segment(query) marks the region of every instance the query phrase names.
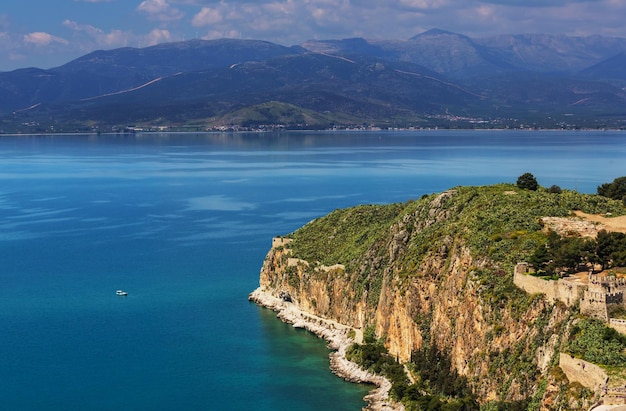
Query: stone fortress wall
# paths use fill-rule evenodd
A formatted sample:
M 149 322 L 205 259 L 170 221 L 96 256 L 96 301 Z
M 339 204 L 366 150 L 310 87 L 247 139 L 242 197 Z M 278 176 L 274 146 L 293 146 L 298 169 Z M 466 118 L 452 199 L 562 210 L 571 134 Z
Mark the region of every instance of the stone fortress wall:
M 600 319 L 622 334 L 626 334 L 626 320 L 610 317 L 611 307 L 626 307 L 624 296 L 626 289 L 626 279 L 612 276 L 602 276 L 589 274 L 588 283 L 584 283 L 578 279 L 560 279 L 556 281 L 545 280 L 528 274 L 529 268 L 527 263 L 518 263 L 514 271 L 514 282 L 516 286 L 529 293 L 544 293 L 549 300 L 562 302 L 568 306 L 572 306 L 579 303 L 581 313 L 594 318 Z M 626 388 L 608 388 L 608 376 L 602 368 L 588 362 L 572 357 L 568 354 L 560 353 L 559 365 L 570 381 L 578 381 L 583 385 L 597 392 L 602 391 L 602 401 L 606 404 L 626 404 Z
M 276 248 L 285 246 L 292 242 L 292 238 L 280 237 L 273 237 L 272 240 L 272 248 Z
M 619 332 L 626 335 L 626 320 L 613 318 L 609 318 L 609 326 L 613 328 Z
M 543 293 L 550 301 L 560 301 L 568 306 L 572 306 L 580 302 L 580 312 L 586 315 L 604 321 L 611 326 L 616 325 L 615 329 L 626 334 L 626 320 L 610 319 L 610 308 L 620 306 L 626 308 L 626 300 L 624 296 L 626 289 L 626 279 L 609 276 L 600 276 L 596 274 L 590 274 L 587 284 L 573 278 L 566 278 L 553 281 L 545 280 L 528 274 L 529 268 L 527 263 L 517 263 L 514 272 L 514 285 L 529 293 Z
M 600 319 L 606 322 L 611 326 L 616 325 L 618 326 L 617 330 L 621 332 L 625 328 L 622 323 L 624 320 L 610 319 L 610 308 L 613 306 L 620 306 L 626 308 L 624 297 L 624 293 L 626 290 L 626 279 L 613 277 L 614 276 L 602 277 L 591 274 L 589 277 L 589 283 L 587 288 L 583 294 L 580 303 L 581 312 L 589 316 Z
M 603 369 L 596 365 L 580 359 L 576 358 L 564 353 L 560 353 L 559 365 L 567 377 L 570 382 L 576 381 L 580 383 L 584 386 L 592 389 L 595 391 L 599 391 L 606 385 L 608 378 L 607 374 Z
M 548 281 L 528 274 L 529 268 L 527 263 L 518 263 L 515 268 L 514 273 L 514 284 L 521 289 L 531 294 L 540 293 L 545 294 L 548 299 L 552 301 L 560 301 L 569 306 L 574 306 L 581 298 L 587 286 L 580 282 L 565 279 L 561 279 L 554 281 Z

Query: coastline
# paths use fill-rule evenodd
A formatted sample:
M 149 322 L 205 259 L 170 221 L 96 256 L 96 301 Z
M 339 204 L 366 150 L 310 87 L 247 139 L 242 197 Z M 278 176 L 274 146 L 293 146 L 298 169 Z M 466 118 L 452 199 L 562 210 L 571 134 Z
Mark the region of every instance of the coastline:
M 389 401 L 389 393 L 392 383 L 384 377 L 361 369 L 358 365 L 348 360 L 345 355 L 348 348 L 354 341 L 349 335 L 352 328 L 336 322 L 302 311 L 293 303 L 286 302 L 279 298 L 275 297 L 268 291 L 260 287 L 249 294 L 248 300 L 276 312 L 279 319 L 296 327 L 305 329 L 324 339 L 332 351 L 329 355 L 330 369 L 333 373 L 349 382 L 374 384 L 376 388 L 372 390 L 363 399 L 369 404 L 362 410 L 373 411 L 404 411 L 403 404 Z

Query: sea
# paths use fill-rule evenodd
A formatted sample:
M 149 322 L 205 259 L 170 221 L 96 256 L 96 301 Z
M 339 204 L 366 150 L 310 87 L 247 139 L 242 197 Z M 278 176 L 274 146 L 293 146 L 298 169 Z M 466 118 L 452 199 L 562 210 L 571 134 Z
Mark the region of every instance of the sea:
M 597 186 L 626 174 L 626 132 L 610 131 L 431 131 L 230 133 L 102 135 L 25 135 L 0 137 L 0 410 L 59 410 L 360 410 L 370 386 L 347 383 L 329 372 L 327 344 L 310 333 L 279 322 L 274 313 L 247 301 L 248 294 L 259 285 L 259 271 L 274 235 L 285 235 L 332 210 L 361 204 L 403 202 L 460 185 L 482 185 L 515 181 L 522 173 L 531 172 L 541 185 L 595 194 Z M 116 296 L 116 290 L 126 290 L 128 296 Z

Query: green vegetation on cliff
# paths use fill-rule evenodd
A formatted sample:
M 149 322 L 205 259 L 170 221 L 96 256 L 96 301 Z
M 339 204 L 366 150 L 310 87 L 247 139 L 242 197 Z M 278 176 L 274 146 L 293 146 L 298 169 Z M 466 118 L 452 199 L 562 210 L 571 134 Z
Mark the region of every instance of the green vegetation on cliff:
M 320 219 L 316 219 L 290 235 L 295 240 L 291 246 L 296 256 L 310 262 L 316 261 L 328 265 L 339 263 L 347 265 L 355 264 L 376 241 L 385 241 L 392 223 L 408 215 L 420 222 L 433 222 L 410 245 L 412 249 L 403 263 L 403 269 L 410 269 L 412 265 L 439 246 L 447 238 L 458 236 L 466 241 L 476 255 L 486 256 L 507 268 L 524 259 L 534 251 L 537 245 L 547 240 L 546 234 L 542 232 L 540 218 L 548 216 L 569 216 L 574 209 L 593 214 L 603 214 L 622 215 L 626 212 L 620 202 L 596 195 L 581 194 L 573 191 L 564 190 L 559 194 L 551 193 L 547 190 L 531 191 L 518 189 L 515 185 L 501 184 L 482 187 L 457 187 L 447 192 L 455 195 L 441 196 L 435 194 L 402 204 L 378 205 L 364 205 L 346 209 L 339 209 Z M 439 212 L 445 214 L 441 221 L 434 221 L 437 216 L 432 214 L 432 200 L 442 198 Z M 407 227 L 408 231 L 419 227 Z
M 457 411 L 471 411 L 480 409 L 475 397 L 471 391 L 467 382 L 467 378 L 460 376 L 452 369 L 449 358 L 441 353 L 436 347 L 430 345 L 414 353 L 411 362 L 412 373 L 419 376 L 418 380 L 411 384 L 404 369 L 387 351 L 381 339 L 376 339 L 371 327 L 365 333 L 364 344 L 353 344 L 347 351 L 347 358 L 365 369 L 384 376 L 392 382 L 391 396 L 394 400 L 402 401 L 407 411 L 434 410 Z
M 580 265 L 599 266 L 601 270 L 615 266 L 626 266 L 626 234 L 618 232 L 609 232 L 602 230 L 597 233 L 597 238 L 563 237 L 553 231 L 549 232 L 547 242 L 540 245 L 530 257 L 528 261 L 535 270 L 537 275 L 559 276 L 561 272 L 574 272 L 579 269 Z
M 291 235 L 295 240 L 292 246 L 295 255 L 309 262 L 318 262 L 325 265 L 331 265 L 339 263 L 349 265 L 364 255 L 374 242 L 385 234 L 393 222 L 405 208 L 400 203 L 390 205 L 363 205 L 352 208 L 336 210 L 324 217 L 313 221 Z
M 626 336 L 620 334 L 615 330 L 606 326 L 605 324 L 597 320 L 589 319 L 583 319 L 574 326 L 568 346 L 570 354 L 596 364 L 614 367 L 626 367 Z
M 441 409 L 476 409 L 477 402 L 483 410 L 541 409 L 580 409 L 590 404 L 592 392 L 571 386 L 558 367 L 558 351 L 588 350 L 589 324 L 581 322 L 575 327 L 578 310 L 522 291 L 513 284 L 513 270 L 516 263 L 526 261 L 549 242 L 549 232 L 543 226 L 543 217 L 571 217 L 576 209 L 589 214 L 623 215 L 626 211 L 621 201 L 602 196 L 538 187 L 533 191 L 511 183 L 482 187 L 457 187 L 440 194 L 432 194 L 413 201 L 388 205 L 365 205 L 335 211 L 308 224 L 291 234 L 290 256 L 308 262 L 292 266 L 281 269 L 275 265 L 267 275 L 272 287 L 287 291 L 297 301 L 308 300 L 307 306 L 318 315 L 360 328 L 376 330 L 376 337 L 350 349 L 349 356 L 364 367 L 385 374 L 394 382 L 393 395 L 404 402 L 408 410 Z M 403 362 L 411 377 L 397 371 L 396 358 Z M 343 264 L 345 269 L 330 271 L 319 267 Z M 607 344 L 623 343 L 611 334 Z

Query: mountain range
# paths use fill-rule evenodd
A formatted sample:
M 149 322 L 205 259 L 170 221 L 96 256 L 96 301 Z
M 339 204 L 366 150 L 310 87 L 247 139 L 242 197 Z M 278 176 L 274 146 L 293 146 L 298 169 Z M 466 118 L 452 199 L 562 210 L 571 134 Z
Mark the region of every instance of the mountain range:
M 544 35 L 505 35 L 476 39 L 434 28 L 406 40 L 371 40 L 360 38 L 336 40 L 311 41 L 289 47 L 258 40 L 192 40 L 140 48 L 122 48 L 90 53 L 59 67 L 48 69 L 26 68 L 0 74 L 0 132 L 108 131 L 128 128 L 182 130 L 276 127 L 300 128 L 359 127 L 623 127 L 626 115 L 626 39 L 595 36 L 579 37 Z

